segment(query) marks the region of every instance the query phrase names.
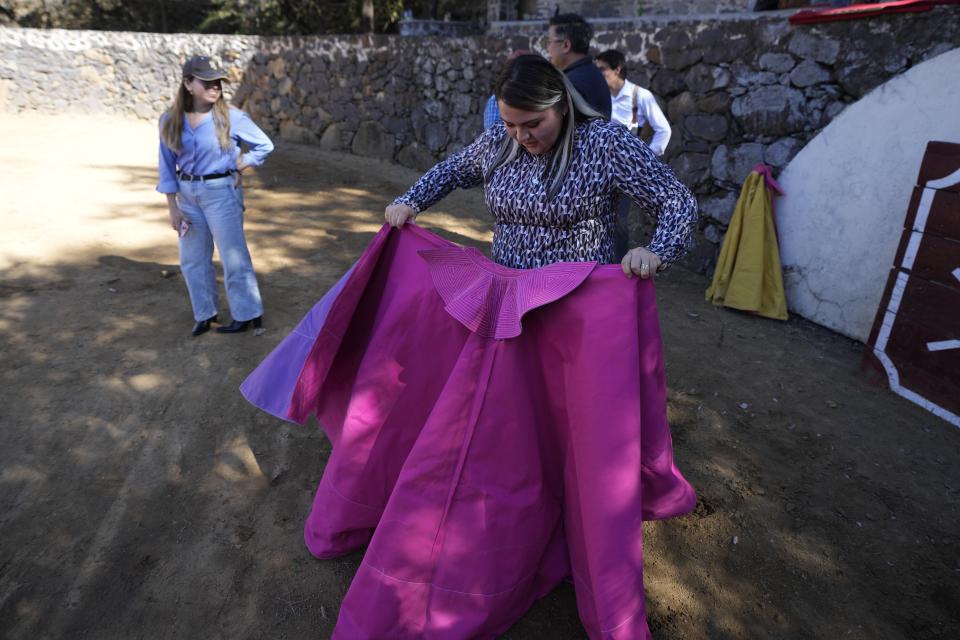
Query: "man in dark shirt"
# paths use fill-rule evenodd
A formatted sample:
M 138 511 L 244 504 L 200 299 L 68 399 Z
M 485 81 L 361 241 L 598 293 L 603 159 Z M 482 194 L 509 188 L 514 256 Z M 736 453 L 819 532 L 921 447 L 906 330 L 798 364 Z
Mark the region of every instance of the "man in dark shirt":
M 543 45 L 552 64 L 565 73 L 573 86 L 594 109 L 609 119 L 611 115 L 611 97 L 609 89 L 602 75 L 593 62 L 592 57 L 588 55 L 589 44 L 593 34 L 592 28 L 581 16 L 574 14 L 558 14 L 550 19 L 548 32 L 544 39 Z

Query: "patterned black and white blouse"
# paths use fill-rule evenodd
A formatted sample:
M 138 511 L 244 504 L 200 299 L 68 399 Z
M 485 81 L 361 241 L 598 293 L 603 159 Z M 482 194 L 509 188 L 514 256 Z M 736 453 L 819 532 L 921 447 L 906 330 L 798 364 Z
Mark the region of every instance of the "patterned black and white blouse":
M 625 193 L 658 221 L 655 234 L 647 248 L 662 259 L 661 270 L 680 259 L 690 245 L 698 214 L 698 207 L 693 195 L 638 137 L 619 124 L 603 120 L 593 120 L 577 125 L 570 169 L 559 191 L 551 201 L 546 200 L 547 181 L 545 174 L 550 154 L 534 155 L 521 148 L 516 158 L 495 171 L 485 186 L 485 201 L 495 220 L 492 254 L 497 263 L 514 268 L 537 268 L 556 262 L 596 261 L 600 263 L 617 263 L 623 257 L 614 255 L 617 193 Z M 456 187 L 469 188 L 483 183 L 483 175 L 494 159 L 506 128 L 500 123 L 479 136 L 473 143 L 436 165 L 395 202 L 408 205 L 419 213 L 436 203 Z

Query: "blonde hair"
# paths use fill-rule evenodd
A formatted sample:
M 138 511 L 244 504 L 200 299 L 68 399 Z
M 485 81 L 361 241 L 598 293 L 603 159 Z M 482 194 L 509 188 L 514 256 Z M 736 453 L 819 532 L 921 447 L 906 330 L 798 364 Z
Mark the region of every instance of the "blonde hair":
M 501 75 L 495 90 L 496 97 L 512 107 L 526 111 L 541 112 L 554 108 L 563 118 L 562 129 L 552 151 L 546 172 L 547 190 L 547 199 L 552 200 L 559 191 L 568 172 L 573 157 L 575 128 L 578 123 L 604 118 L 590 106 L 574 88 L 564 74 L 539 55 L 520 55 L 509 64 Z M 519 152 L 519 144 L 511 135 L 503 138 L 494 160 L 484 175 L 484 181 L 488 182 L 497 169 L 515 159 Z
M 179 153 L 181 149 L 183 122 L 184 114 L 193 110 L 193 97 L 186 88 L 184 82 L 192 80 L 191 78 L 185 78 L 180 83 L 172 104 L 165 114 L 166 118 L 162 121 L 160 136 L 164 144 L 173 151 Z M 230 136 L 229 106 L 222 92 L 212 108 L 212 114 L 216 130 L 216 136 L 223 151 L 227 151 L 233 147 L 233 142 Z

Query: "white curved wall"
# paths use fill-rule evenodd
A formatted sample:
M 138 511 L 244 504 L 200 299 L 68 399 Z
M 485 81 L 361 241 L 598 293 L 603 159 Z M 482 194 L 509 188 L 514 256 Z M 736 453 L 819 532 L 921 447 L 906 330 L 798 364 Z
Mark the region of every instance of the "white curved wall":
M 960 47 L 924 62 L 885 83 L 848 108 L 806 146 L 785 169 L 779 179 L 787 196 L 776 200 L 776 214 L 789 310 L 860 341 L 867 340 L 901 235 L 906 210 L 927 142 L 937 140 L 960 143 Z

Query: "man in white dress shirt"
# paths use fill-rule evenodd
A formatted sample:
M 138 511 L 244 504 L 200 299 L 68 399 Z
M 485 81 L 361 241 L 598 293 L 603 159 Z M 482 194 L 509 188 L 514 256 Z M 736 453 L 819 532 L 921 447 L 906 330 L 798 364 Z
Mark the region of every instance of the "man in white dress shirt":
M 611 119 L 625 125 L 635 132 L 639 132 L 645 123 L 649 123 L 655 134 L 648 146 L 659 156 L 663 155 L 671 135 L 671 127 L 652 93 L 626 79 L 624 55 L 617 50 L 608 50 L 596 56 L 595 63 L 601 72 L 610 90 L 612 99 L 612 114 Z
M 611 120 L 627 126 L 635 135 L 639 135 L 645 123 L 649 123 L 654 133 L 653 139 L 648 145 L 657 156 L 662 157 L 668 144 L 671 134 L 670 125 L 651 92 L 627 80 L 624 54 L 615 50 L 607 50 L 595 57 L 595 64 L 603 76 L 611 93 L 612 111 Z M 615 251 L 620 254 L 624 253 L 631 242 L 629 228 L 631 199 L 621 194 L 617 210 L 617 228 L 615 234 Z

